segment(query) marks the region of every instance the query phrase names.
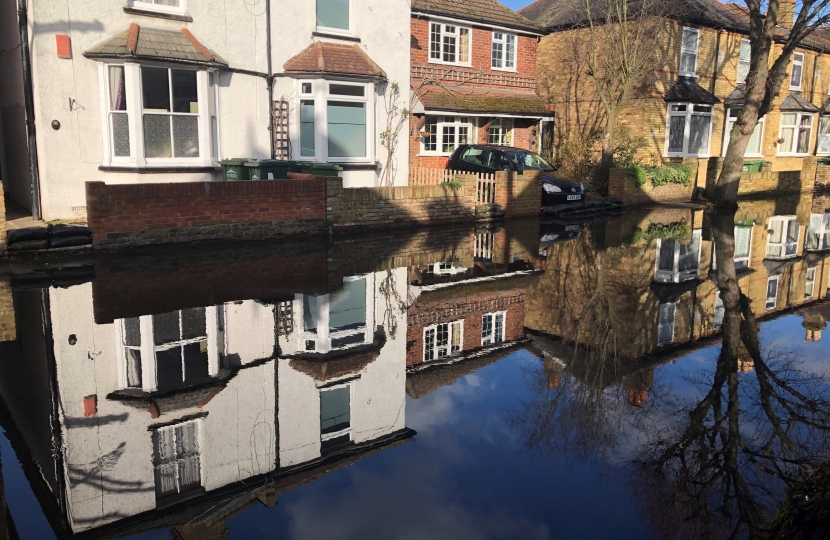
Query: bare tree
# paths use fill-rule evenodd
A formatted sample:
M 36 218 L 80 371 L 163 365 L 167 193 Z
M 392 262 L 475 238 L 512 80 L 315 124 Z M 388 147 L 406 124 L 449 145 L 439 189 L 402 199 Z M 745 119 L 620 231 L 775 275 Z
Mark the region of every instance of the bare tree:
M 769 112 L 787 76 L 787 71 L 795 48 L 819 27 L 830 22 L 830 0 L 799 0 L 796 7 L 796 0 L 745 0 L 749 17 L 751 57 L 749 72 L 746 78 L 745 102 L 730 133 L 730 140 L 721 172 L 714 187 L 710 190 L 709 197 L 717 206 L 734 206 L 736 203 L 744 156 L 750 139 L 759 119 Z M 782 31 L 781 23 L 793 16 L 792 29 Z M 777 40 L 782 44 L 781 55 L 774 58 L 774 44 Z
M 666 8 L 666 0 L 574 0 L 579 2 L 589 40 L 585 40 L 581 32 L 575 32 L 575 61 L 585 64 L 589 75 L 595 83 L 596 93 L 604 108 L 606 117 L 602 147 L 602 156 L 597 176 L 604 179 L 613 165 L 614 135 L 620 113 L 629 103 L 636 89 L 656 67 L 658 47 L 666 20 L 662 16 Z

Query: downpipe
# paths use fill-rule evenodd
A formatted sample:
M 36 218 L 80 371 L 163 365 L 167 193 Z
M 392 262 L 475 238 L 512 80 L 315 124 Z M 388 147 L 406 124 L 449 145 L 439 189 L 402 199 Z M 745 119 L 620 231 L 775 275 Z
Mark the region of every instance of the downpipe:
M 272 66 L 272 46 L 271 23 L 271 4 L 270 0 L 265 0 L 266 26 L 267 65 L 267 73 L 269 120 L 270 158 L 274 160 L 276 156 L 275 147 L 274 110 L 273 104 L 274 86 L 274 76 Z
M 24 83 L 24 96 L 27 136 L 31 196 L 32 200 L 31 205 L 32 218 L 36 221 L 41 219 L 40 194 L 38 160 L 35 119 L 35 114 L 33 98 L 33 84 L 31 70 L 31 63 L 28 39 L 28 24 L 26 0 L 18 0 L 18 16 L 21 47 L 22 67 Z

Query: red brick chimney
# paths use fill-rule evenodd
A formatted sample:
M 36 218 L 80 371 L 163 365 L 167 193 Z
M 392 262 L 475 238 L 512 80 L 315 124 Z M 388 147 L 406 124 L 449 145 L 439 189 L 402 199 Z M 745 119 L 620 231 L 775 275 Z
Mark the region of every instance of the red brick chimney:
M 780 4 L 778 18 L 778 24 L 783 27 L 788 29 L 792 29 L 794 23 L 796 0 L 780 0 Z

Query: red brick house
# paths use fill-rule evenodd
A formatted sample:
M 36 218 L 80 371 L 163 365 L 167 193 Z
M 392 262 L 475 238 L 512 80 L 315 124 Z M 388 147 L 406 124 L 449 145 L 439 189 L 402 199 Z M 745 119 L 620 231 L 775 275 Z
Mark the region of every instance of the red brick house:
M 411 80 L 413 95 L 412 135 L 410 139 L 410 163 L 412 168 L 443 168 L 448 157 L 459 144 L 472 143 L 510 145 L 544 152 L 550 138 L 541 135 L 552 131 L 552 114 L 536 93 L 536 47 L 543 30 L 534 23 L 494 0 L 413 0 L 411 20 Z

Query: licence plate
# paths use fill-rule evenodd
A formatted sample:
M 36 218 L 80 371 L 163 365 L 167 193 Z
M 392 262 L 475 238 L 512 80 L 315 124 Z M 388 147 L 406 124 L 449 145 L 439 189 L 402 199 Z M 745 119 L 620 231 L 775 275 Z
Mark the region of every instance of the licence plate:
M 574 231 L 579 230 L 580 226 L 578 225 L 569 225 L 565 227 L 566 232 L 567 231 Z
M 575 200 L 579 200 L 581 199 L 581 195 L 568 195 L 567 198 L 568 201 Z

